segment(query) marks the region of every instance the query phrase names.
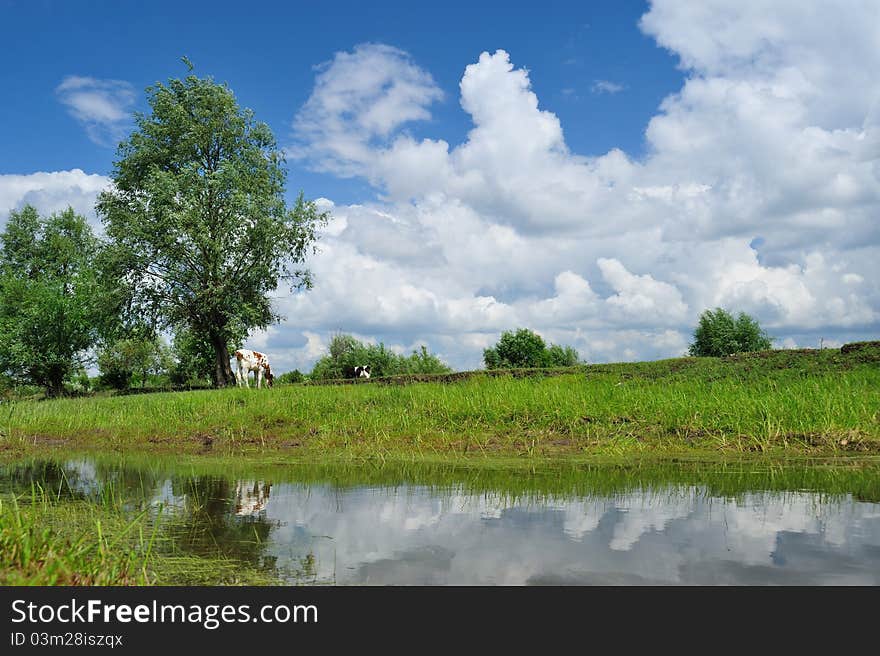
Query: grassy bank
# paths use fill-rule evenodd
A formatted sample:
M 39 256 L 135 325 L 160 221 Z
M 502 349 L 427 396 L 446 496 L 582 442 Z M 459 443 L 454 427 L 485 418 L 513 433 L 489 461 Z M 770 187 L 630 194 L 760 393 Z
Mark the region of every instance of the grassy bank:
M 576 370 L 457 374 L 432 378 L 381 379 L 354 385 L 292 385 L 271 390 L 235 389 L 11 403 L 0 406 L 1 445 L 9 457 L 43 451 L 50 446 L 183 453 L 253 454 L 279 450 L 303 460 L 334 458 L 535 458 L 697 454 L 721 456 L 748 454 L 827 456 L 880 454 L 880 342 L 818 351 L 772 351 L 725 358 L 684 358 L 653 362 L 587 366 Z
M 176 527 L 181 524 L 181 519 L 173 516 L 164 521 L 158 508 L 132 508 L 130 500 L 114 496 L 112 486 L 103 487 L 98 499 L 73 499 L 35 485 L 28 494 L 0 494 L 0 585 L 266 585 L 278 582 L 270 572 L 229 557 L 216 548 L 213 553 L 198 553 L 182 548 Z

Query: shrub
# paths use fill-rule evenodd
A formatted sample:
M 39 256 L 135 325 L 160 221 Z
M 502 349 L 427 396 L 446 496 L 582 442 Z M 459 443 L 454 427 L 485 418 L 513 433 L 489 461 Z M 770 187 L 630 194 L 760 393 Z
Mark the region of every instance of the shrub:
M 694 332 L 694 341 L 689 348 L 689 355 L 701 357 L 720 357 L 737 353 L 767 350 L 772 349 L 772 340 L 761 328 L 754 318 L 742 312 L 735 318 L 727 311 L 720 307 L 713 310 L 706 310 L 700 316 L 698 325 Z
M 275 384 L 290 384 L 301 383 L 305 380 L 305 376 L 298 370 L 294 370 L 280 375 L 275 378 Z
M 542 337 L 529 329 L 521 328 L 515 331 L 505 331 L 495 346 L 484 350 L 484 364 L 487 369 L 551 367 L 574 366 L 580 362 L 577 352 L 573 347 L 552 344 L 548 347 Z

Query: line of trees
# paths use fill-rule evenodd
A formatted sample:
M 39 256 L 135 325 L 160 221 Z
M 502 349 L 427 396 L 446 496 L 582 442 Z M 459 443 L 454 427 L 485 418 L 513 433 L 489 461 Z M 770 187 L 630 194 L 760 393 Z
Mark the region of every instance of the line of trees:
M 145 310 L 147 292 L 134 290 L 120 283 L 116 275 L 121 256 L 116 244 L 95 238 L 86 220 L 70 208 L 43 218 L 31 205 L 12 212 L 0 240 L 0 370 L 16 381 L 42 386 L 50 397 L 62 393 L 65 382 L 81 389 L 89 384 L 85 371 L 87 352 L 97 350 L 96 363 L 101 373 L 99 385 L 118 389 L 155 384 L 185 385 L 209 379 L 220 386 L 226 378 L 216 359 L 216 341 L 210 332 L 201 331 L 182 320 L 176 323 L 165 317 L 165 325 L 175 329 L 173 344 L 169 347 L 159 334 L 161 304 L 149 305 L 157 314 Z M 364 344 L 350 335 L 339 334 L 332 338 L 328 353 L 316 362 L 309 378 L 317 380 L 351 377 L 355 366 L 369 364 L 375 376 L 420 373 L 449 373 L 451 369 L 423 346 L 409 356 L 398 355 L 383 345 Z M 753 317 L 741 312 L 736 317 L 722 307 L 702 312 L 688 353 L 693 356 L 721 356 L 772 348 L 772 340 Z M 572 366 L 582 362 L 573 347 L 546 343 L 540 335 L 526 328 L 503 332 L 495 346 L 484 350 L 483 357 L 486 369 Z M 306 376 L 295 370 L 279 377 L 279 382 L 301 382 Z M 237 345 L 235 333 L 228 333 L 226 353 Z M 149 293 L 171 294 L 169 289 L 151 286 Z

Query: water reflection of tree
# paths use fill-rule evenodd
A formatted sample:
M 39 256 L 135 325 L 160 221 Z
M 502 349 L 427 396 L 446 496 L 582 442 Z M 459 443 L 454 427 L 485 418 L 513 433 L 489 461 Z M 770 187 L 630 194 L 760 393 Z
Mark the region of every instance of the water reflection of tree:
M 270 483 L 254 482 L 238 482 L 224 478 L 208 476 L 172 478 L 172 490 L 174 495 L 183 499 L 181 512 L 175 514 L 172 527 L 175 537 L 176 546 L 183 551 L 206 557 L 229 557 L 262 569 L 274 569 L 277 558 L 266 553 L 265 548 L 270 532 L 278 524 L 267 519 L 264 510 L 271 487 Z

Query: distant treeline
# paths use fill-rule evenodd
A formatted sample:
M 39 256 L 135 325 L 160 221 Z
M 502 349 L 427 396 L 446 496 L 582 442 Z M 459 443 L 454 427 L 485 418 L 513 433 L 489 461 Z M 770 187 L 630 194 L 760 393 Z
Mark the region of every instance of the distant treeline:
M 331 340 L 328 350 L 328 354 L 320 358 L 315 364 L 309 378 L 316 380 L 327 380 L 353 377 L 355 367 L 368 365 L 371 369 L 371 376 L 386 376 L 406 374 L 430 374 L 449 373 L 453 370 L 436 356 L 430 353 L 424 345 L 407 357 L 389 350 L 384 344 L 366 344 L 347 334 L 337 334 Z

